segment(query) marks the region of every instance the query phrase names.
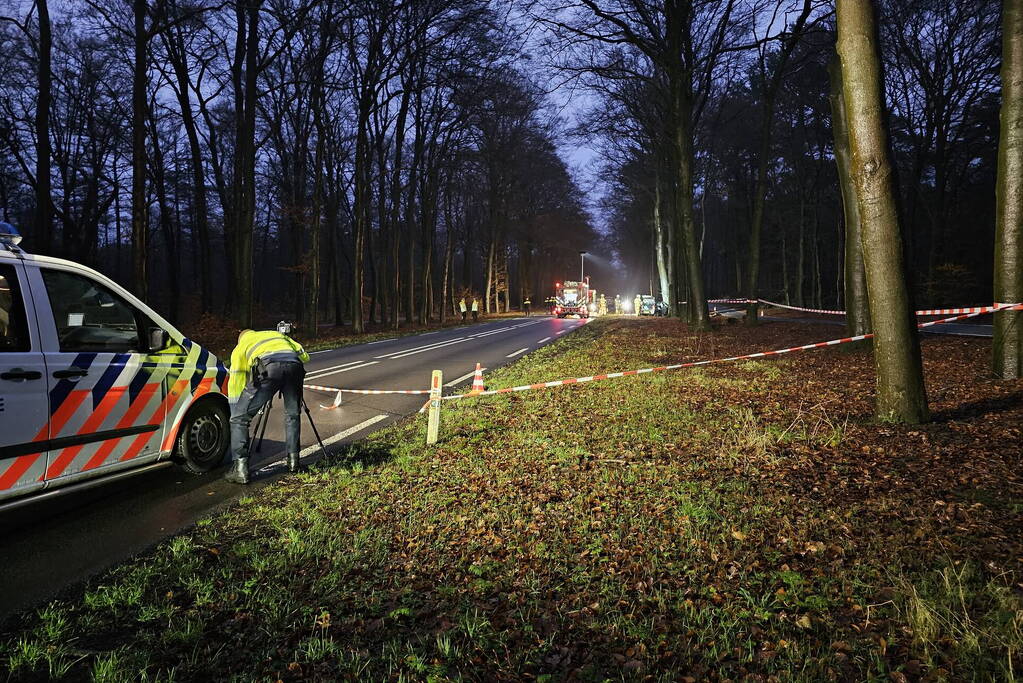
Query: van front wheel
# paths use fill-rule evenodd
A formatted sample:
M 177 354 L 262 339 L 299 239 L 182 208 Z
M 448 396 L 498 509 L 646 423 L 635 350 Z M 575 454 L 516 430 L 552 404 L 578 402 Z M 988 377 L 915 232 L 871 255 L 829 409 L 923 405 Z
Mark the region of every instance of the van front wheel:
M 222 462 L 229 446 L 229 420 L 226 408 L 213 401 L 204 401 L 193 407 L 187 414 L 181 426 L 177 439 L 175 456 L 178 463 L 186 470 L 196 475 L 211 471 Z

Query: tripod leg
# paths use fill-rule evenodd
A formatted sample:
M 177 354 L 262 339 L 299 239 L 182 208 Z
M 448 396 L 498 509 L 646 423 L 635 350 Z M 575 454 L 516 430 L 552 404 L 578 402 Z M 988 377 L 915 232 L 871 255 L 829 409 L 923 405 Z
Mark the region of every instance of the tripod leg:
M 303 397 L 302 402 L 302 407 L 312 430 L 319 446 L 323 458 L 327 458 L 327 452 L 313 420 L 308 406 Z
M 255 452 L 260 452 L 265 433 L 267 426 L 270 411 L 272 408 L 272 397 L 263 407 L 260 412 L 256 427 L 256 432 L 259 434 L 254 448 Z

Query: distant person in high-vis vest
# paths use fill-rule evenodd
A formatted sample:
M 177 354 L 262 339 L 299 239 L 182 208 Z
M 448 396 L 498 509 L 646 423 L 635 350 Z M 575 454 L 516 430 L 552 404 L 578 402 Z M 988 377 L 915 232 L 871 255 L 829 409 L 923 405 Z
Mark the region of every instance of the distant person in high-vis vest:
M 465 322 L 467 315 L 467 306 L 465 298 L 463 296 L 459 302 L 459 309 L 461 316 L 461 320 Z
M 289 471 L 296 472 L 299 468 L 300 432 L 300 413 L 305 372 L 304 364 L 310 357 L 302 346 L 287 336 L 276 331 L 256 331 L 249 329 L 240 333 L 237 345 L 231 355 L 231 360 L 228 396 L 231 407 L 230 427 L 232 463 L 225 479 L 238 484 L 249 484 L 249 451 L 250 441 L 249 428 L 253 417 L 279 392 L 283 395 L 285 415 L 285 441 Z
M 531 301 L 529 297 L 526 297 L 523 302 L 524 313 L 528 318 L 531 314 Z
M 478 299 L 474 297 L 472 301 L 471 307 L 473 320 L 474 322 L 478 321 L 479 311 L 479 304 Z
M 641 314 L 642 300 L 640 296 L 636 295 L 634 299 L 634 314 L 638 316 Z

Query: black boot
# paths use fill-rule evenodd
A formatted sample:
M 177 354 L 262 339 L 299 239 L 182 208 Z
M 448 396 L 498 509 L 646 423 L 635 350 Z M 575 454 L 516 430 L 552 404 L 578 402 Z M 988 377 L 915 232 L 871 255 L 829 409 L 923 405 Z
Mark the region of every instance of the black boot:
M 288 468 L 289 472 L 294 473 L 301 471 L 300 460 L 299 454 L 295 453 L 293 454 L 288 454 L 287 459 Z
M 250 480 L 248 466 L 248 457 L 235 459 L 232 463 L 224 478 L 231 483 L 243 485 L 249 484 Z

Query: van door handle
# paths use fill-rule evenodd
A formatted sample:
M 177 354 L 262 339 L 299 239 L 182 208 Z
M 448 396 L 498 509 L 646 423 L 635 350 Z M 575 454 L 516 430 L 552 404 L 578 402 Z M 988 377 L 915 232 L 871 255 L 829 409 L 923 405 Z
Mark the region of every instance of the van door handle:
M 29 380 L 36 380 L 42 378 L 42 373 L 37 371 L 27 371 L 20 368 L 14 368 L 11 370 L 6 372 L 0 373 L 0 380 L 18 381 Z
M 54 378 L 61 379 L 77 377 L 83 377 L 88 374 L 88 370 L 74 366 L 66 369 L 55 371 L 51 374 Z

